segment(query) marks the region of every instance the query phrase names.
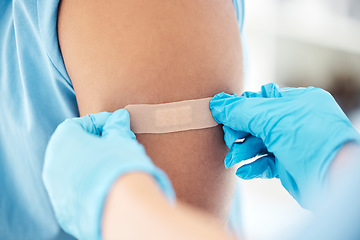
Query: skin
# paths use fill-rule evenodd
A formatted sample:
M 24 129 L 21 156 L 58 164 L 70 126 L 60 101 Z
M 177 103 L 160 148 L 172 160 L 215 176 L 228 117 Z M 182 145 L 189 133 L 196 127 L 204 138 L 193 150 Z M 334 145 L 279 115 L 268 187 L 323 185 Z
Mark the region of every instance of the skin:
M 66 67 L 74 87 L 81 116 L 92 113 L 107 111 L 112 112 L 129 104 L 152 103 L 153 104 L 210 97 L 220 92 L 242 93 L 243 70 L 241 41 L 234 8 L 231 0 L 194 0 L 190 1 L 182 0 L 173 1 L 157 0 L 142 1 L 138 0 L 106 1 L 92 0 L 88 1 L 76 0 L 62 0 L 59 12 L 58 23 L 59 41 Z M 165 134 L 137 134 L 138 141 L 144 145 L 147 152 L 156 165 L 163 169 L 168 175 L 174 186 L 178 199 L 205 211 L 225 223 L 229 212 L 235 184 L 235 169 L 225 170 L 223 162 L 228 150 L 223 140 L 223 133 L 220 126 L 212 128 Z
M 227 239 L 227 240 L 234 239 L 224 229 L 221 222 L 212 216 L 192 207 L 179 202 L 173 207 L 158 189 L 156 183 L 151 176 L 141 173 L 130 173 L 117 180 L 109 194 L 107 199 L 103 216 L 102 229 L 102 236 L 104 240 L 121 239 L 167 239 L 180 240 L 184 239 L 191 240 L 206 239 L 210 240 Z

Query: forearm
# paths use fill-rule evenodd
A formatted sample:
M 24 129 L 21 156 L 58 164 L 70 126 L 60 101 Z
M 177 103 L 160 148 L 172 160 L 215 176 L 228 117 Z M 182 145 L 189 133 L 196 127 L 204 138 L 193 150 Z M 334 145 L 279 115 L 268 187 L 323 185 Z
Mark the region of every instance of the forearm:
M 120 178 L 113 186 L 107 198 L 104 210 L 102 224 L 102 235 L 105 240 L 118 239 L 175 239 L 218 239 L 231 239 L 231 237 L 227 234 L 223 225 L 212 217 L 195 209 L 186 206 L 180 203 L 176 203 L 176 206 L 171 206 L 159 190 L 153 178 L 148 175 L 141 173 L 133 173 Z

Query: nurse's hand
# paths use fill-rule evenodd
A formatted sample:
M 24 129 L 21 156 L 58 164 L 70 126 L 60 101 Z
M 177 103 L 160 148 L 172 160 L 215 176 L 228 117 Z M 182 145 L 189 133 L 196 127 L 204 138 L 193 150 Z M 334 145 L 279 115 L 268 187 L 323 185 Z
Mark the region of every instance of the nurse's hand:
M 267 154 L 259 159 L 238 169 L 236 174 L 242 179 L 265 178 L 280 178 L 282 184 L 293 197 L 305 208 L 312 208 L 310 201 L 314 196 L 318 197 L 325 185 L 328 168 L 341 147 L 348 142 L 359 140 L 359 135 L 331 95 L 327 92 L 318 88 L 291 88 L 281 89 L 272 83 L 262 87 L 259 93 L 246 92 L 240 97 L 223 93 L 218 94 L 210 101 L 210 106 L 214 119 L 224 126 L 225 142 L 231 149 L 225 160 L 225 166 L 228 168 L 244 160 L 260 155 Z M 234 143 L 235 139 L 246 138 L 243 143 Z
M 60 124 L 51 138 L 46 151 L 43 173 L 43 179 L 56 215 L 58 222 L 65 231 L 80 239 L 101 239 L 101 223 L 103 208 L 107 194 L 115 181 L 121 176 L 131 172 L 144 172 L 152 175 L 165 195 L 170 199 L 174 200 L 174 192 L 170 182 L 165 174 L 152 163 L 151 159 L 147 156 L 143 147 L 137 142 L 134 134 L 130 129 L 130 119 L 127 110 L 121 109 L 112 114 L 105 112 L 68 120 Z

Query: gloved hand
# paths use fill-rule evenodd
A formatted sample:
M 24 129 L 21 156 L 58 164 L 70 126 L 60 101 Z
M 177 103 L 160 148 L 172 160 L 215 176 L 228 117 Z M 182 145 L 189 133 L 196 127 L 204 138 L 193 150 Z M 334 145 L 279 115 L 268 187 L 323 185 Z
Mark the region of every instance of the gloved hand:
M 240 97 L 223 93 L 218 94 L 210 101 L 210 106 L 214 119 L 219 123 L 224 125 L 225 141 L 230 150 L 225 160 L 225 166 L 228 168 L 244 160 L 260 155 L 268 154 L 255 161 L 239 168 L 236 174 L 242 179 L 265 178 L 280 178 L 282 184 L 303 208 L 311 208 L 311 198 L 319 195 L 325 186 L 326 175 L 330 164 L 341 147 L 347 142 L 359 140 L 359 135 L 331 95 L 327 92 L 318 88 L 291 88 L 281 89 L 273 84 L 266 84 L 259 93 L 246 92 Z M 241 143 L 234 143 L 235 139 L 245 138 L 245 142 Z
M 170 182 L 165 174 L 153 164 L 151 160 L 146 154 L 142 145 L 137 142 L 134 134 L 130 129 L 130 119 L 129 114 L 124 108 L 111 114 L 106 112 L 94 114 L 79 118 L 69 119 L 59 125 L 49 142 L 46 152 L 43 173 L 43 179 L 58 221 L 61 227 L 67 232 L 79 239 L 97 240 L 101 239 L 101 224 L 102 212 L 107 194 L 114 182 L 123 174 L 138 171 L 148 173 L 156 179 L 160 188 L 170 200 L 174 200 L 175 195 Z

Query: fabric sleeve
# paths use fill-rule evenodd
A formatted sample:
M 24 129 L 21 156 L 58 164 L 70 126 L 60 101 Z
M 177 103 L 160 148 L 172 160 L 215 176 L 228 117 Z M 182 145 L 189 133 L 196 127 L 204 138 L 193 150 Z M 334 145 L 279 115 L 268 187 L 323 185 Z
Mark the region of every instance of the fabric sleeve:
M 58 11 L 60 0 L 37 0 L 37 14 L 40 32 L 40 36 L 42 39 L 46 51 L 50 60 L 55 68 L 62 76 L 72 87 L 72 83 L 68 74 L 66 70 L 63 58 L 60 49 L 57 31 L 57 25 Z
M 244 0 L 233 0 L 233 4 L 236 11 L 237 19 L 240 31 L 243 33 L 244 17 L 245 13 L 245 7 Z

